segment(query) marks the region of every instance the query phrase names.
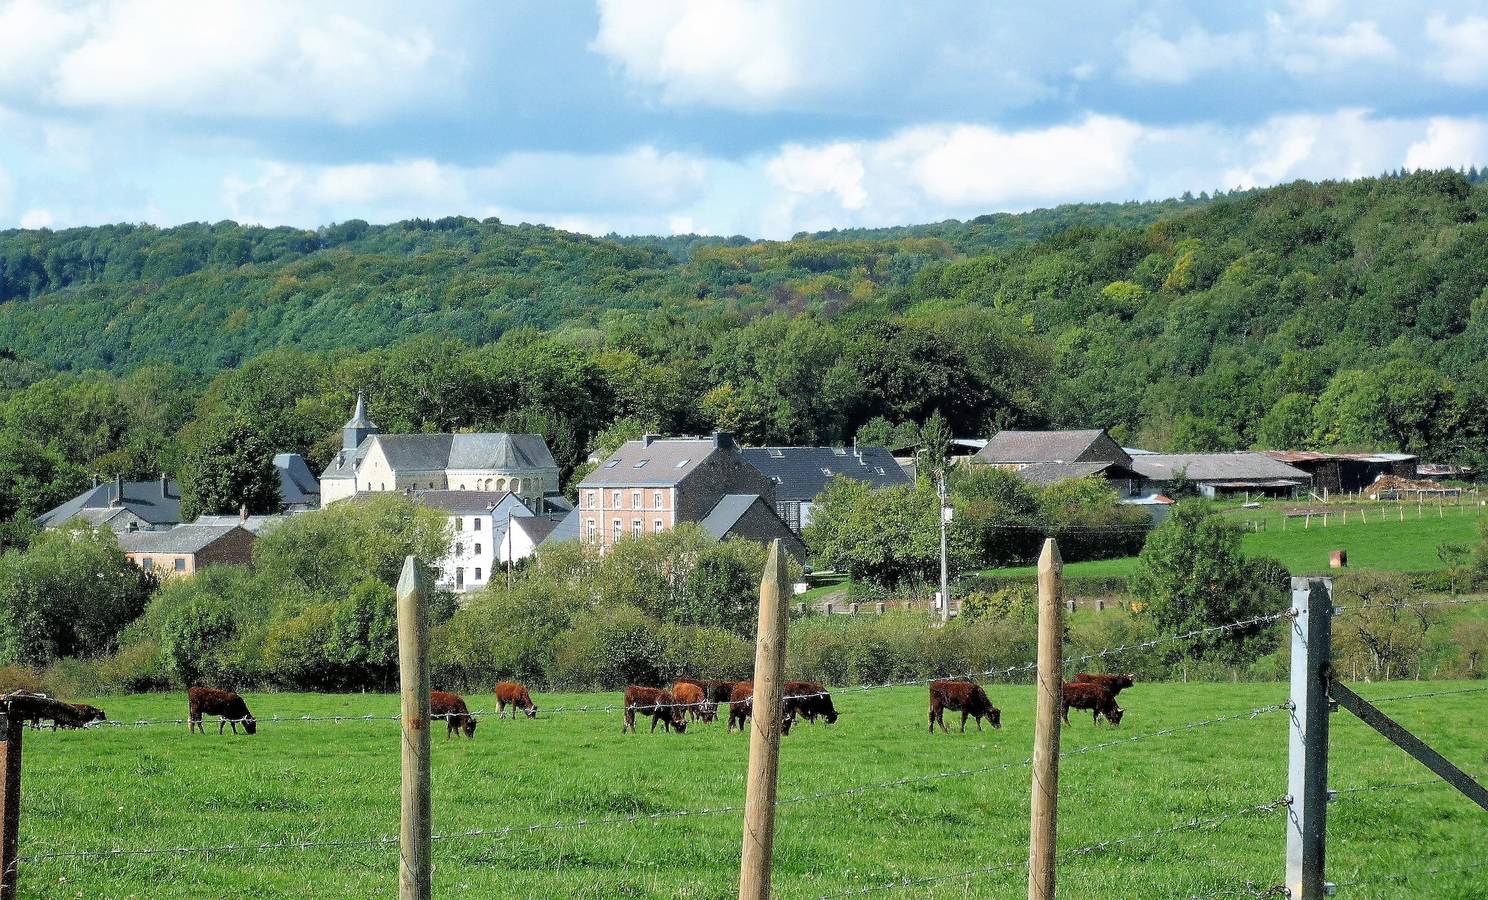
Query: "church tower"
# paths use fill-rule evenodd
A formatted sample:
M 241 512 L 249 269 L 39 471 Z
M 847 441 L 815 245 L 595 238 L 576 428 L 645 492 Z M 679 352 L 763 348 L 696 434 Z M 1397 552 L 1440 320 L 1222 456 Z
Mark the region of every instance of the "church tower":
M 354 451 L 367 437 L 381 433 L 379 429 L 367 416 L 365 400 L 359 391 L 353 416 L 343 427 L 343 451 Z

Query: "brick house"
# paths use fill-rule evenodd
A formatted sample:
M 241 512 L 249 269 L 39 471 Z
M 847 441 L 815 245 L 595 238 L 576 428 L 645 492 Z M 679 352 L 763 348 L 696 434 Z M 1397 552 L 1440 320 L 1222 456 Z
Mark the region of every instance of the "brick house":
M 193 574 L 209 565 L 228 564 L 246 565 L 250 562 L 254 535 L 238 525 L 213 525 L 189 524 L 162 531 L 143 530 L 118 534 L 117 539 L 127 558 L 142 569 L 162 577 Z
M 795 557 L 805 559 L 806 548 L 775 512 L 774 482 L 748 463 L 729 434 L 717 433 L 708 438 L 663 438 L 652 435 L 628 442 L 581 481 L 578 490 L 579 540 L 606 552 L 623 540 L 670 530 L 683 521 L 697 523 L 719 540 L 736 535 L 763 542 L 779 538 Z

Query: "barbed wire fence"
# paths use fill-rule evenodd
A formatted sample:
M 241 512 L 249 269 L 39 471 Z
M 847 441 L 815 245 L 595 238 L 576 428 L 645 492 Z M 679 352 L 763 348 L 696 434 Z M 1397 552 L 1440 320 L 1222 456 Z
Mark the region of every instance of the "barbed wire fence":
M 346 849 L 383 849 L 399 844 L 398 835 L 382 834 L 361 838 L 293 838 L 193 846 L 66 848 L 25 846 L 6 869 L 13 876 L 21 865 L 64 865 L 70 861 L 113 858 L 299 852 Z M 640 823 L 742 814 L 742 803 L 724 803 L 683 809 L 481 827 L 436 833 L 432 840 L 438 844 L 477 839 L 504 841 L 543 832 L 622 827 Z M 1060 851 L 1057 859 L 1068 861 L 1187 832 L 1216 829 L 1230 822 L 1292 808 L 1294 798 L 1287 796 L 1237 806 L 1219 814 L 1189 818 L 1167 825 Z M 1024 770 L 1033 762 L 1029 759 L 930 772 L 828 790 L 782 795 L 775 800 L 776 808 L 815 803 L 908 787 Z M 1064 657 L 1061 662 L 1064 671 L 1162 647 L 1291 621 L 1296 610 L 1289 610 Z M 1059 751 L 1061 759 L 1104 752 L 1136 743 L 1186 734 L 1200 729 L 1256 719 L 1295 709 L 1291 701 L 1283 701 L 1226 713 L 1142 733 Z M 909 876 L 824 895 L 840 897 L 916 888 L 1026 869 L 1028 861 L 1022 859 L 954 872 Z M 401 722 L 401 715 L 268 716 L 258 722 L 280 724 L 337 724 Z M 1403 881 L 1483 868 L 1487 862 L 1346 880 L 1339 885 Z M 804 697 L 857 695 L 872 691 L 925 685 L 936 678 L 913 678 L 800 695 Z M 1374 698 L 1373 703 L 1404 702 L 1446 696 L 1488 692 L 1488 686 L 1427 691 Z M 1378 785 L 1358 785 L 1335 792 L 1349 795 L 1443 784 L 1439 779 L 1423 779 Z M 1208 896 L 1292 896 L 1285 886 L 1246 884 Z M 623 712 L 624 704 L 607 703 L 564 706 L 543 710 L 543 715 Z M 162 719 L 92 723 L 91 728 L 138 728 L 188 724 L 188 719 Z M 958 678 L 999 677 L 1035 670 L 1037 662 L 943 677 Z M 1427 601 L 1419 606 L 1480 601 L 1465 600 Z M 492 710 L 475 710 L 470 715 L 492 715 Z

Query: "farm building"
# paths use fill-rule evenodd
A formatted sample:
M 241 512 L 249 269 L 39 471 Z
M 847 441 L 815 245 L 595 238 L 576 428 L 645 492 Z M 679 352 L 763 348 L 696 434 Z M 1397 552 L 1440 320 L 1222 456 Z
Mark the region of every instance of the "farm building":
M 1133 458 L 1132 466 L 1148 483 L 1150 488 L 1169 494 L 1178 483 L 1186 480 L 1204 496 L 1293 497 L 1303 493 L 1310 486 L 1311 476 L 1306 472 L 1259 452 L 1233 452 L 1225 453 L 1145 454 Z
M 810 523 L 814 502 L 833 477 L 845 477 L 864 482 L 876 488 L 907 484 L 911 481 L 886 448 L 850 447 L 777 447 L 747 448 L 740 451 L 746 460 L 775 484 L 775 508 L 781 519 L 797 534 Z
M 1312 477 L 1311 487 L 1313 491 L 1326 496 L 1330 493 L 1351 492 L 1362 490 L 1384 474 L 1411 480 L 1416 477 L 1418 459 L 1415 455 L 1400 453 L 1329 453 L 1306 451 L 1262 451 L 1266 456 L 1305 472 Z
M 246 565 L 250 562 L 254 535 L 238 525 L 211 525 L 189 524 L 166 530 L 144 530 L 119 534 L 118 541 L 127 558 L 145 571 L 164 577 L 192 574 L 209 565 L 224 564 Z
M 1142 491 L 1144 476 L 1133 467 L 1133 458 L 1102 429 L 1085 430 L 1033 431 L 1002 430 L 971 458 L 974 464 L 992 465 L 1014 471 L 1031 484 L 1042 487 L 1077 478 L 1097 476 L 1108 480 L 1122 498 L 1137 496 Z
M 41 515 L 35 521 L 44 528 L 58 528 L 71 521 L 80 520 L 94 526 L 106 525 L 116 533 L 171 529 L 180 524 L 181 493 L 178 482 L 165 477 L 146 481 L 125 481 L 121 475 L 112 480 L 100 482 L 96 477 L 91 488 Z

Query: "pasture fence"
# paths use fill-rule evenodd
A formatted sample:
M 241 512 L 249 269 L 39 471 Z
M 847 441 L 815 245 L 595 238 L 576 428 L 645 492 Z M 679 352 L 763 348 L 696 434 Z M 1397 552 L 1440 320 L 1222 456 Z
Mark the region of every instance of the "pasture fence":
M 0 841 L 0 886 L 9 882 L 11 897 L 21 865 L 142 856 L 305 852 L 323 850 L 388 849 L 400 845 L 400 872 L 408 865 L 405 832 L 360 838 L 286 837 L 260 842 L 232 842 L 195 846 L 72 848 L 28 845 L 19 853 L 18 827 L 11 830 L 12 850 L 7 856 Z M 968 674 L 972 677 L 1006 677 L 1038 671 L 1047 684 L 1061 688 L 1065 673 L 1091 663 L 1229 634 L 1258 630 L 1284 621 L 1293 629 L 1293 663 L 1298 659 L 1297 636 L 1313 628 L 1331 627 L 1332 614 L 1348 611 L 1331 607 L 1331 585 L 1322 580 L 1328 594 L 1329 616 L 1310 616 L 1310 611 L 1323 609 L 1322 600 L 1310 604 L 1315 580 L 1306 581 L 1306 594 L 1294 590 L 1292 609 L 1069 656 L 1056 652 L 1038 661 Z M 1085 857 L 1145 842 L 1155 842 L 1186 832 L 1218 829 L 1231 822 L 1283 811 L 1289 841 L 1304 820 L 1325 838 L 1321 822 L 1306 809 L 1308 793 L 1290 787 L 1287 795 L 1212 812 L 1112 839 L 1059 851 L 1051 833 L 1050 877 L 1044 883 L 1052 892 L 1054 867 Z M 750 789 L 742 802 L 728 802 L 688 808 L 492 826 L 428 833 L 420 859 L 429 861 L 434 846 L 461 840 L 507 841 L 538 833 L 596 828 L 617 828 L 640 823 L 701 817 L 740 816 L 748 841 L 747 811 L 755 791 Z M 1086 754 L 1106 752 L 1140 742 L 1172 738 L 1205 728 L 1255 720 L 1286 711 L 1293 733 L 1299 721 L 1312 721 L 1314 710 L 1323 710 L 1324 723 L 1336 682 L 1330 680 L 1307 707 L 1296 700 L 1299 682 L 1294 670 L 1293 699 L 1220 714 L 1164 728 L 1067 749 L 1054 745 L 1052 763 Z M 839 788 L 802 792 L 782 791 L 772 783 L 772 795 L 755 804 L 772 818 L 777 809 L 955 780 L 1034 769 L 1035 753 L 1026 759 L 926 772 Z M 903 876 L 878 881 L 828 896 L 851 896 L 922 887 L 1027 869 L 1032 887 L 1034 870 L 1031 856 L 958 872 Z M 426 707 L 406 715 L 268 717 L 259 723 L 346 723 L 399 722 L 405 738 L 410 730 L 428 732 L 429 724 L 443 717 L 429 714 Z M 0 748 L 7 761 L 14 758 L 19 772 L 21 722 L 26 712 L 23 700 L 0 697 L 0 712 L 8 713 L 3 734 L 16 737 Z M 1342 884 L 1401 881 L 1475 869 L 1487 864 L 1474 862 L 1357 879 Z M 1376 785 L 1358 785 L 1337 791 L 1320 790 L 1324 805 L 1338 796 L 1419 788 L 1448 782 L 1431 779 Z M 1288 884 L 1259 886 L 1252 881 L 1228 890 L 1228 895 L 1283 896 L 1306 900 L 1319 895 L 1300 892 Z M 1377 698 L 1372 703 L 1402 703 L 1430 698 L 1488 692 L 1487 686 L 1399 694 Z M 769 736 L 772 721 L 777 742 L 782 710 L 763 703 L 756 708 L 754 737 Z M 1304 648 L 1301 684 L 1308 687 L 1324 670 L 1316 667 L 1317 657 L 1326 657 L 1322 641 L 1313 641 L 1311 653 Z M 836 692 L 839 696 L 926 683 L 935 679 L 915 678 L 853 687 Z M 618 712 L 624 707 L 615 703 L 551 708 L 542 713 Z M 184 718 L 97 723 L 91 727 L 141 727 L 157 724 L 185 725 Z M 1303 745 L 1322 746 L 1326 758 L 1326 729 L 1302 731 Z M 1458 598 L 1399 605 L 1422 606 L 1482 602 L 1482 598 Z M 19 811 L 18 779 L 6 782 L 4 798 L 15 784 L 15 811 Z M 1059 591 L 1057 580 L 1048 592 L 1058 610 Z M 1050 704 L 1050 692 L 1039 692 L 1039 705 Z M 764 890 L 750 896 L 768 896 L 768 882 Z M 1303 773 L 1316 782 L 1316 770 Z M 737 785 L 742 778 L 723 779 Z M 766 862 L 763 879 L 770 877 Z

